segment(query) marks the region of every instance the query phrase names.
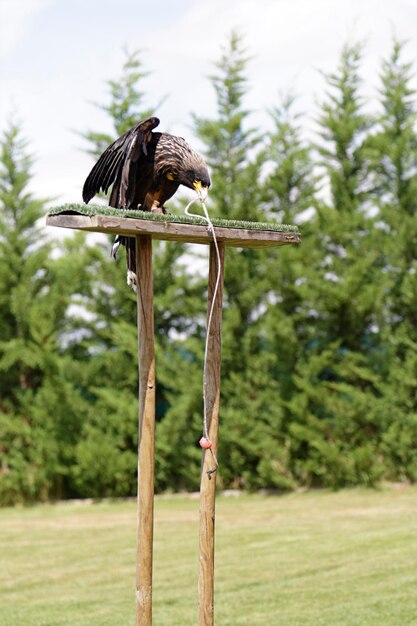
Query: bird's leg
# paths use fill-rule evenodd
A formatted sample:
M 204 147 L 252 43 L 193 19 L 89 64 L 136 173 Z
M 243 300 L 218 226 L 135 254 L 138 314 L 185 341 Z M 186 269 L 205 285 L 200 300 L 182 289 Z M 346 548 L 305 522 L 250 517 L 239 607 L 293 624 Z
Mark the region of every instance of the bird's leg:
M 150 209 L 151 212 L 154 213 L 160 214 L 164 214 L 166 213 L 166 209 L 162 206 L 161 208 L 160 203 L 158 200 L 154 200 Z

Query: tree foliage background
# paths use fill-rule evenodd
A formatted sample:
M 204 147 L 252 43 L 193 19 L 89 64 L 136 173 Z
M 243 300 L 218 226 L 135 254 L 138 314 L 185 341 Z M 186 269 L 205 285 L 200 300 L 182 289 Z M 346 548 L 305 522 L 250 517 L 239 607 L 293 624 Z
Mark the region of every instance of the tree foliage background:
M 210 212 L 229 219 L 274 220 L 300 224 L 304 243 L 277 251 L 227 250 L 223 331 L 219 483 L 221 487 L 293 489 L 300 486 L 376 485 L 380 480 L 417 480 L 417 162 L 416 95 L 410 86 L 413 68 L 402 60 L 404 44 L 395 40 L 381 67 L 379 89 L 373 101 L 365 98 L 360 76 L 363 47 L 358 44 L 344 46 L 334 72 L 326 76 L 326 89 L 318 109 L 315 138 L 304 139 L 304 119 L 296 110 L 295 95 L 290 93 L 271 103 L 269 128 L 254 128 L 244 102 L 249 89 L 245 74 L 250 57 L 240 36 L 232 32 L 210 78 L 218 102 L 213 118 L 192 117 L 195 136 L 200 140 L 212 174 Z M 64 240 L 48 238 L 43 227 L 47 200 L 34 198 L 29 191 L 32 160 L 18 123 L 12 119 L 2 132 L 0 166 L 0 503 L 4 505 L 63 497 L 133 496 L 136 486 L 137 410 L 136 300 L 125 284 L 123 258 L 116 265 L 109 257 L 109 241 L 94 242 L 79 233 Z M 198 486 L 200 462 L 198 442 L 202 426 L 202 382 L 206 279 L 192 264 L 202 265 L 193 247 L 161 243 L 155 246 L 155 309 L 157 372 L 156 486 L 158 490 L 192 490 Z M 89 129 L 82 133 L 89 153 L 96 157 L 108 143 L 150 112 L 142 85 L 145 72 L 139 52 L 127 52 L 121 76 L 108 81 L 109 101 L 98 105 L 108 114 L 114 129 L 113 135 Z M 175 201 L 168 207 L 175 211 L 182 207 Z

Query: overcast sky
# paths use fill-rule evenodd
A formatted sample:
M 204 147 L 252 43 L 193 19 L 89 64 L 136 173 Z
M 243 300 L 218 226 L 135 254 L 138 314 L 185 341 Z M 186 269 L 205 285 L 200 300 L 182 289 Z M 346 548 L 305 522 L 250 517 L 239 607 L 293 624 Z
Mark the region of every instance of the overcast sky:
M 363 75 L 366 93 L 376 93 L 379 62 L 390 53 L 393 34 L 408 41 L 405 58 L 412 61 L 417 58 L 417 0 L 152 0 L 0 0 L 0 116 L 2 132 L 12 111 L 16 111 L 36 160 L 32 188 L 38 196 L 58 195 L 61 202 L 79 201 L 83 182 L 93 163 L 81 150 L 82 142 L 72 131 L 76 129 L 110 130 L 109 122 L 104 115 L 90 104 L 94 101 L 105 102 L 106 92 L 105 81 L 118 76 L 124 59 L 123 47 L 143 50 L 142 59 L 151 74 L 142 84 L 149 96 L 146 104 L 153 105 L 168 96 L 156 113 L 161 119 L 161 129 L 183 135 L 193 144 L 190 120 L 190 112 L 206 116 L 215 115 L 215 99 L 208 77 L 231 30 L 236 28 L 245 36 L 248 49 L 253 58 L 248 69 L 250 89 L 246 104 L 253 112 L 253 123 L 267 125 L 268 120 L 265 110 L 277 101 L 279 93 L 290 89 L 300 95 L 299 105 L 310 117 L 314 116 L 315 102 L 323 93 L 323 81 L 318 70 L 334 70 L 343 42 L 366 39 Z

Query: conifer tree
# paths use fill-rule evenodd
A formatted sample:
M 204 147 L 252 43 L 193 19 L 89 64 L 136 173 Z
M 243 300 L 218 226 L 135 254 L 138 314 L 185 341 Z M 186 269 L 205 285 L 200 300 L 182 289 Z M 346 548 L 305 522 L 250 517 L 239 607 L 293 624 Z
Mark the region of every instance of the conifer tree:
M 318 208 L 318 228 L 325 232 L 321 246 L 324 252 L 321 272 L 317 273 L 317 292 L 321 295 L 317 305 L 324 309 L 321 318 L 326 326 L 329 339 L 340 340 L 345 348 L 362 350 L 370 339 L 369 328 L 374 321 L 374 310 L 380 296 L 377 266 L 369 245 L 374 219 L 368 215 L 371 185 L 366 147 L 366 141 L 371 122 L 363 111 L 363 103 L 360 91 L 361 82 L 359 72 L 361 57 L 361 45 L 354 45 L 343 48 L 338 71 L 326 77 L 330 89 L 327 101 L 323 101 L 320 121 L 320 134 L 322 141 L 318 149 L 329 189 L 329 199 L 322 202 Z
M 314 237 L 316 230 L 315 220 L 316 196 L 318 181 L 312 157 L 312 149 L 303 137 L 301 122 L 301 114 L 295 112 L 295 97 L 287 94 L 270 112 L 274 126 L 265 152 L 265 158 L 269 171 L 263 183 L 262 206 L 267 215 L 284 223 L 302 224 L 303 244 L 300 248 L 291 246 L 285 247 L 276 255 L 268 255 L 267 262 L 273 264 L 268 269 L 268 274 L 276 276 L 274 287 L 274 297 L 279 303 L 275 310 L 280 310 L 292 319 L 307 319 L 312 308 L 312 304 L 307 285 L 312 281 L 309 275 L 320 254 L 315 244 Z M 304 330 L 308 332 L 308 326 L 303 322 Z
M 257 194 L 259 189 L 258 185 L 259 161 L 251 157 L 251 153 L 259 143 L 260 138 L 253 128 L 248 127 L 249 112 L 243 107 L 243 101 L 248 89 L 246 71 L 249 60 L 241 35 L 233 30 L 219 60 L 215 63 L 216 73 L 210 77 L 217 98 L 217 119 L 211 119 L 193 116 L 196 134 L 204 142 L 206 159 L 212 173 L 213 182 L 209 200 L 214 202 L 214 210 L 220 216 L 227 219 L 255 219 L 260 217 Z
M 302 114 L 295 112 L 296 98 L 293 94 L 289 93 L 282 96 L 279 101 L 269 112 L 274 126 L 269 135 L 265 158 L 273 166 L 265 180 L 263 195 L 263 210 L 277 220 L 286 223 L 292 223 L 300 220 L 304 211 L 310 211 L 314 205 L 314 196 L 316 189 L 316 178 L 313 174 L 313 166 L 311 149 L 307 143 L 302 137 Z
M 66 312 L 73 299 L 72 293 L 81 285 L 82 275 L 78 250 L 54 261 L 50 257 L 52 247 L 39 223 L 45 212 L 44 201 L 33 197 L 28 188 L 31 178 L 32 159 L 29 155 L 18 124 L 10 122 L 1 140 L 0 171 L 0 386 L 0 503 L 5 504 L 61 496 L 67 491 L 69 470 L 80 417 L 78 396 L 66 372 L 71 369 L 71 358 L 63 356 L 62 345 L 66 334 L 70 333 L 71 324 Z M 78 246 L 83 237 L 78 237 Z
M 415 337 L 416 319 L 414 302 L 407 299 L 406 293 L 409 289 L 405 286 L 416 259 L 416 237 L 417 147 L 415 93 L 411 86 L 412 65 L 402 61 L 403 44 L 395 40 L 390 58 L 383 62 L 381 80 L 381 95 L 382 113 L 379 119 L 379 131 L 372 136 L 369 143 L 375 178 L 376 200 L 379 210 L 379 229 L 381 233 L 381 247 L 385 254 L 385 270 L 391 283 L 390 296 L 386 303 L 389 307 L 389 317 L 390 327 L 394 330 L 405 322 L 408 326 L 407 334 Z
M 310 278 L 311 307 L 315 317 L 311 319 L 313 338 L 303 359 L 298 362 L 295 371 L 296 390 L 289 403 L 291 416 L 290 445 L 294 474 L 300 482 L 336 486 L 363 482 L 374 483 L 382 473 L 377 450 L 381 427 L 380 418 L 375 409 L 375 399 L 380 394 L 381 382 L 376 370 L 381 340 L 375 331 L 383 300 L 383 285 L 378 259 L 379 255 L 374 245 L 374 217 L 369 212 L 372 185 L 366 144 L 372 121 L 364 114 L 360 88 L 361 46 L 344 46 L 337 71 L 327 76 L 328 94 L 321 107 L 319 156 L 324 178 L 323 198 L 317 204 L 313 238 L 321 257 L 315 259 Z
M 314 243 L 317 176 L 315 175 L 311 149 L 303 137 L 301 115 L 295 112 L 295 97 L 290 94 L 281 98 L 271 111 L 273 125 L 264 154 L 268 172 L 262 187 L 262 206 L 267 215 L 285 223 L 300 223 L 302 235 L 302 245 L 284 247 L 266 256 L 265 263 L 269 281 L 263 304 L 264 311 L 259 320 L 258 330 L 263 346 L 269 355 L 265 386 L 275 385 L 275 393 L 270 395 L 270 404 L 267 409 L 271 425 L 270 433 L 263 443 L 261 456 L 257 471 L 259 484 L 268 487 L 290 488 L 297 484 L 297 477 L 293 474 L 289 442 L 289 431 L 292 415 L 287 405 L 297 391 L 294 373 L 299 362 L 303 361 L 314 337 L 314 296 L 311 292 L 311 284 L 314 279 L 314 267 L 318 262 L 320 253 Z
M 384 416 L 383 452 L 391 479 L 417 480 L 417 459 L 413 443 L 417 436 L 416 368 L 417 362 L 417 174 L 416 92 L 411 85 L 413 69 L 410 63 L 403 61 L 404 43 L 394 40 L 391 54 L 382 64 L 380 97 L 382 111 L 378 121 L 378 130 L 372 137 L 369 143 L 375 179 L 375 200 L 379 209 L 377 239 L 381 268 L 385 281 L 384 311 L 380 321 L 380 331 L 383 338 L 384 351 L 381 355 L 380 366 L 386 380 L 383 391 L 385 401 L 380 409 Z

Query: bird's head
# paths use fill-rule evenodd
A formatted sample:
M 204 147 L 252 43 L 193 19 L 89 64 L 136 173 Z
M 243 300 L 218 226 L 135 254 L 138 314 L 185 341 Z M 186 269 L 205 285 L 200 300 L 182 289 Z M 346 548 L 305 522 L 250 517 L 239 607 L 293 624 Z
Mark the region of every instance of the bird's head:
M 206 193 L 211 184 L 209 172 L 203 157 L 193 150 L 183 138 L 179 137 L 175 137 L 164 133 L 160 138 L 158 147 L 161 155 L 160 159 L 161 169 L 165 172 L 165 176 L 170 180 L 194 190 L 198 193 Z
M 176 181 L 185 186 L 196 191 L 198 194 L 203 193 L 207 194 L 209 188 L 211 184 L 210 177 L 207 169 L 203 172 L 197 172 L 193 170 L 186 171 L 184 172 L 180 172 L 175 175 L 170 172 L 166 175 L 169 180 Z
M 211 184 L 210 176 L 207 167 L 202 158 L 198 155 L 200 163 L 196 163 L 195 166 L 185 170 L 182 184 L 194 190 L 198 193 L 204 193 L 206 194 Z

